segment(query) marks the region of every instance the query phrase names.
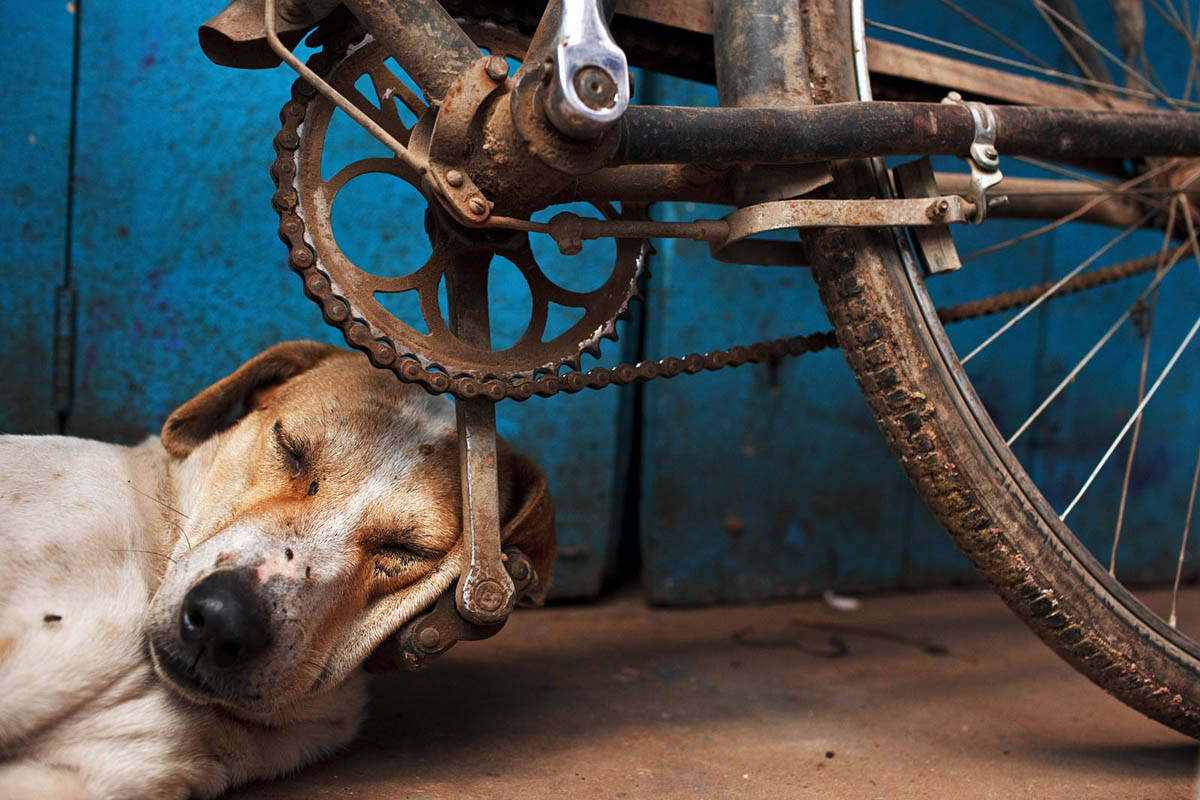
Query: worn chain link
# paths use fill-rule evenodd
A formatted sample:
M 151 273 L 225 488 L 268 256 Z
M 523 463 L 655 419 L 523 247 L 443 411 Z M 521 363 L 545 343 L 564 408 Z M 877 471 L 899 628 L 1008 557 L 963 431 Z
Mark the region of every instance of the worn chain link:
M 340 329 L 349 345 L 366 353 L 374 366 L 393 371 L 402 381 L 418 383 L 433 394 L 449 393 L 458 398 L 526 399 L 627 384 L 765 362 L 839 347 L 834 331 L 826 331 L 675 357 L 580 370 L 511 381 L 469 374 L 453 376 L 439 370 L 424 368 L 414 355 L 398 353 L 390 339 L 374 337 L 366 321 L 352 317 L 348 301 L 337 295 L 327 273 L 320 266 L 297 210 L 296 153 L 300 144 L 300 130 L 308 105 L 317 93 L 302 77 L 292 84 L 292 99 L 280 110 L 281 129 L 274 139 L 276 158 L 270 170 L 276 189 L 271 203 L 281 218 L 277 233 L 289 249 L 288 265 L 303 279 L 304 295 L 317 302 L 327 323 Z M 942 323 L 956 322 L 997 313 L 1030 303 L 1052 286 L 1049 282 L 937 310 Z M 1162 259 L 1154 254 L 1081 275 L 1063 284 L 1051 297 L 1056 298 L 1134 276 L 1155 269 Z M 324 49 L 311 57 L 307 65 L 321 75 L 333 66 L 333 53 L 343 52 L 353 34 L 347 32 L 342 36 L 334 36 Z

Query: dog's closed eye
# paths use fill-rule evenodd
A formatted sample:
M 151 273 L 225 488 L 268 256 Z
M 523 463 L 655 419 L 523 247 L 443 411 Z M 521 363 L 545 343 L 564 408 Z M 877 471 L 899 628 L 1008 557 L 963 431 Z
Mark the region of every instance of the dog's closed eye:
M 412 533 L 407 531 L 399 535 L 393 532 L 371 536 L 370 551 L 374 564 L 374 573 L 377 578 L 396 579 L 413 570 L 427 566 L 443 555 L 412 541 Z
M 306 450 L 303 444 L 290 437 L 284 430 L 281 421 L 276 420 L 273 427 L 275 442 L 286 466 L 290 469 L 293 475 L 298 475 L 306 468 Z

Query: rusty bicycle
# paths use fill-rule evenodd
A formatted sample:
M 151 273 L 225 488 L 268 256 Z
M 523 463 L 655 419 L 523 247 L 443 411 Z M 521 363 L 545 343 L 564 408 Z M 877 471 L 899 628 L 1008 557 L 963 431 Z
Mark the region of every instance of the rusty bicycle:
M 418 664 L 459 639 L 493 633 L 515 602 L 513 581 L 501 561 L 494 468 L 496 403 L 658 379 L 841 347 L 885 437 L 935 516 L 1011 607 L 1065 660 L 1122 701 L 1185 734 L 1200 737 L 1200 616 L 1178 589 L 1197 573 L 1186 557 L 1200 465 L 1195 413 L 1156 419 L 1146 412 L 1161 389 L 1194 399 L 1200 245 L 1195 231 L 1200 165 L 1200 26 L 1187 2 L 1114 0 L 1107 9 L 1117 42 L 1107 46 L 1072 0 L 1014 2 L 1041 22 L 1058 52 L 1053 62 L 1030 50 L 1006 25 L 947 0 L 889 19 L 887 4 L 850 0 L 479 0 L 238 0 L 201 29 L 201 44 L 217 64 L 266 68 L 284 61 L 299 73 L 274 142 L 274 205 L 291 266 L 327 321 L 378 367 L 457 400 L 467 554 L 456 592 L 418 622 L 439 628 L 436 647 L 424 647 L 411 622 L 394 639 L 390 663 Z M 834 330 L 585 371 L 580 360 L 610 340 L 640 294 L 650 238 L 681 237 L 706 242 L 714 259 L 740 264 L 800 266 L 809 269 Z M 338 191 L 367 174 L 383 174 L 423 205 L 433 255 L 415 269 L 380 276 L 356 264 L 340 246 L 331 223 Z M 999 350 L 1025 347 L 1009 333 L 1023 324 L 1082 338 L 1076 359 L 1049 367 L 1055 378 L 1042 387 L 988 359 Z M 615 257 L 602 286 L 585 292 L 566 289 L 541 269 L 530 237 L 550 237 L 565 255 L 594 238 L 613 240 Z M 528 324 L 514 344 L 491 346 L 487 277 L 494 258 L 515 265 L 532 298 Z M 1033 282 L 981 294 L 984 270 L 1024 276 L 1016 247 L 1069 228 L 1090 243 Z M 716 84 L 720 105 L 687 108 L 632 104 L 633 67 Z M 329 127 L 344 116 L 367 130 L 388 152 L 330 166 Z M 933 12 L 1004 50 L 1003 55 L 899 24 L 933 19 Z M 649 204 L 674 201 L 730 206 L 723 217 L 653 220 Z M 994 411 L 1017 384 L 1034 399 L 1019 420 Z M 1140 534 L 1163 559 L 1156 568 L 1121 561 Z M 596 213 L 534 218 L 545 207 L 575 201 L 591 203 Z M 1174 37 L 1181 60 L 1156 68 L 1159 36 Z M 1088 452 L 1086 474 L 1061 474 L 1059 455 Z M 1070 299 L 1091 293 L 1108 298 L 1107 312 L 1079 312 Z M 574 309 L 574 323 L 551 335 L 546 320 L 557 307 Z M 1154 463 L 1182 463 L 1171 475 L 1145 471 L 1147 448 Z M 403 320 L 385 301 L 404 295 L 415 311 Z M 1174 588 L 1165 595 L 1141 590 L 1165 575 Z M 305 39 L 316 52 L 305 63 L 291 52 Z M 1068 309 L 1066 322 L 1047 321 L 1051 305 Z

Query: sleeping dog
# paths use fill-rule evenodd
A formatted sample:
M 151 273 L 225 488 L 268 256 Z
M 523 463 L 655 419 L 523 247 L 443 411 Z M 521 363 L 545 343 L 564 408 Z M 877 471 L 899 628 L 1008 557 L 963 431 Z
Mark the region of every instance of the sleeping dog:
M 212 797 L 240 783 L 293 770 L 348 742 L 355 733 L 365 700 L 361 664 L 398 626 L 428 606 L 456 580 L 461 559 L 458 453 L 452 404 L 371 367 L 362 355 L 313 342 L 288 342 L 269 349 L 179 408 L 165 423 L 161 436 L 130 448 L 65 437 L 0 436 L 0 767 L 0 799 Z M 504 542 L 530 555 L 540 579 L 533 599 L 544 598 L 554 547 L 552 509 L 540 468 L 500 443 L 500 486 Z

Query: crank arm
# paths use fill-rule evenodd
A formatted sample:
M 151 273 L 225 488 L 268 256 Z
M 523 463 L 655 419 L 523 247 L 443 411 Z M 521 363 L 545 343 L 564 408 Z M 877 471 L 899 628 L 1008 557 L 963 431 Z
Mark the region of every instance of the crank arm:
M 552 53 L 554 66 L 553 77 L 545 112 L 552 124 L 564 134 L 581 139 L 596 138 L 621 117 L 630 102 L 628 66 L 625 54 L 612 38 L 597 0 L 561 0 L 561 13 Z

